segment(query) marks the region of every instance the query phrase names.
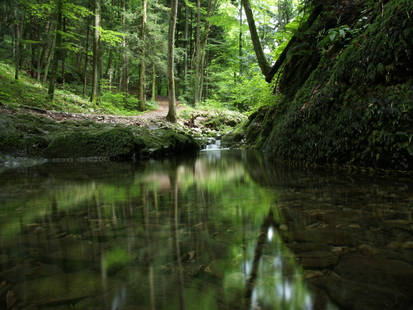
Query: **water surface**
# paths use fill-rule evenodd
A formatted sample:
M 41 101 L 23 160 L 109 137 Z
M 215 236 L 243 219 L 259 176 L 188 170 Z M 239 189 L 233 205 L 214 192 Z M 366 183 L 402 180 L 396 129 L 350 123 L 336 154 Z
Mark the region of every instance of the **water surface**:
M 133 163 L 63 163 L 3 171 L 0 175 L 0 309 L 29 309 L 410 309 L 413 302 L 413 204 L 412 181 L 406 177 L 382 177 L 325 171 L 291 169 L 267 160 L 257 154 L 229 151 L 209 151 L 191 159 Z

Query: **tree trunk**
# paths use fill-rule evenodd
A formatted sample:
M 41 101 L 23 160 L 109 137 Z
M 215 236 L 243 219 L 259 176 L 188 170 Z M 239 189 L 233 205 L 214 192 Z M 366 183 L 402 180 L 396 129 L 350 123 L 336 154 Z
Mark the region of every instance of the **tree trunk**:
M 243 33 L 242 30 L 243 20 L 242 1 L 240 0 L 239 6 L 240 4 L 239 13 L 240 17 L 239 32 L 239 77 L 241 82 L 241 79 L 243 71 L 243 65 L 242 60 L 243 62 L 242 55 L 243 57 L 242 44 L 242 37 Z
M 263 75 L 265 76 L 270 72 L 271 68 L 271 67 L 267 60 L 263 51 L 261 43 L 258 35 L 249 0 L 242 0 L 242 5 L 243 5 L 250 31 L 252 42 L 259 66 Z
M 87 85 L 87 70 L 89 58 L 88 54 L 89 50 L 89 43 L 90 25 L 90 18 L 88 18 L 87 23 L 86 35 L 85 50 L 85 59 L 83 73 L 83 86 L 82 93 L 83 97 L 85 97 Z
M 57 5 L 57 18 L 56 39 L 56 45 L 54 49 L 54 54 L 52 67 L 52 71 L 50 79 L 49 90 L 48 89 L 49 100 L 53 100 L 55 88 L 56 79 L 58 68 L 58 64 L 61 53 L 62 38 L 61 34 L 62 28 L 62 0 L 58 0 Z
M 203 97 L 203 93 L 204 77 L 205 68 L 206 50 L 204 49 L 203 48 L 201 60 L 200 76 L 200 80 L 199 97 L 202 102 Z
M 145 88 L 146 81 L 146 77 L 145 70 L 146 72 L 145 59 L 145 38 L 147 18 L 147 2 L 146 0 L 142 0 L 142 16 L 140 34 L 140 38 L 143 43 L 140 65 L 139 76 L 138 94 L 139 106 L 139 110 L 144 112 L 146 100 L 146 92 Z
M 37 77 L 36 76 L 36 49 L 34 45 L 32 44 L 30 44 L 31 61 L 30 62 L 30 76 L 33 78 Z
M 200 75 L 201 53 L 201 37 L 200 39 L 201 33 L 201 17 L 200 0 L 197 0 L 197 21 L 195 45 L 195 72 L 194 93 L 194 105 L 198 104 L 200 100 L 199 96 L 200 94 L 199 90 L 200 86 Z
M 17 10 L 17 6 L 14 10 L 15 22 L 15 37 L 14 41 L 15 45 L 15 79 L 18 80 L 19 78 L 20 61 L 21 39 L 21 31 L 19 22 L 19 18 Z
M 184 39 L 184 93 L 186 93 L 187 89 L 187 84 L 188 66 L 188 30 L 189 26 L 188 15 L 188 7 L 185 3 L 185 20 Z
M 169 25 L 168 40 L 168 65 L 167 69 L 168 81 L 168 89 L 169 109 L 167 117 L 166 117 L 168 121 L 172 122 L 176 122 L 176 103 L 175 92 L 174 69 L 174 51 L 175 35 L 176 23 L 178 4 L 178 0 L 171 0 L 171 9 Z
M 156 68 L 154 63 L 152 66 L 152 86 L 151 97 L 151 101 L 154 102 L 156 101 Z
M 113 60 L 113 51 L 114 50 L 110 49 L 109 54 L 107 66 L 105 72 L 104 77 L 108 77 L 108 76 L 110 72 L 110 71 L 114 71 L 112 70 Z
M 56 35 L 54 35 L 50 47 L 47 58 L 47 61 L 45 67 L 44 75 L 43 79 L 43 83 L 46 83 L 47 81 L 49 69 L 52 60 L 54 49 L 55 49 L 56 41 Z M 54 29 L 52 32 L 55 31 Z
M 127 88 L 128 75 L 127 70 L 127 59 L 126 48 L 127 44 L 126 40 L 126 36 L 124 36 L 122 43 L 122 55 L 121 66 L 119 76 L 119 81 L 118 90 L 121 91 L 125 92 Z M 125 35 L 126 33 L 126 0 L 122 0 L 122 31 Z
M 40 52 L 39 54 L 37 66 L 38 72 L 37 77 L 37 81 L 40 83 L 42 70 L 45 59 L 48 46 L 48 41 L 49 35 L 51 28 L 51 24 L 50 20 L 49 20 L 46 25 L 46 34 L 44 38 L 44 42 L 43 45 L 41 54 Z
M 99 69 L 100 54 L 99 50 L 100 46 L 100 23 L 101 5 L 100 0 L 95 0 L 95 20 L 94 27 L 93 54 L 93 66 L 92 87 L 92 91 L 90 99 L 91 102 L 95 102 L 99 105 L 99 92 L 98 94 L 100 80 Z
M 102 44 L 101 45 L 99 41 L 98 56 L 98 77 L 97 90 L 97 94 L 96 98 L 99 99 L 98 103 L 100 103 L 100 99 L 102 92 L 102 84 L 101 82 L 103 78 L 103 61 L 104 57 L 103 56 L 104 52 Z
M 64 89 L 65 83 L 65 65 L 66 55 L 66 51 L 62 49 L 61 54 L 61 65 L 62 65 L 61 69 L 62 79 L 62 86 Z M 66 18 L 63 18 L 63 33 L 67 32 L 66 31 Z M 61 42 L 64 43 L 64 42 L 65 41 Z

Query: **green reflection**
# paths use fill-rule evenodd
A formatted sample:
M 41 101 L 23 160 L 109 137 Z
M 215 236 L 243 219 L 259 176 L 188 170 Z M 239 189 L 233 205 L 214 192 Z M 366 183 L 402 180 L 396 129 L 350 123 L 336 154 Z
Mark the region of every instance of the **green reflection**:
M 71 164 L 47 165 L 0 174 L 0 184 L 4 190 L 0 193 L 0 307 L 8 307 L 11 303 L 32 309 L 131 309 L 138 306 L 143 309 L 323 309 L 334 308 L 320 284 L 315 281 L 333 273 L 331 261 L 337 264 L 335 251 L 340 246 L 326 237 L 327 242 L 307 240 L 301 244 L 300 231 L 315 224 L 295 211 L 310 200 L 307 194 L 319 188 L 312 183 L 307 187 L 308 177 L 270 169 L 267 162 L 260 157 L 239 152 L 207 152 L 196 158 L 183 161 L 150 161 L 142 165 L 124 164 Z M 327 210 L 320 211 L 319 200 L 301 212 L 319 217 L 328 214 Z M 316 253 L 322 253 L 322 258 L 313 258 Z M 292 189 L 291 184 L 296 184 L 300 190 Z M 330 232 L 328 236 L 337 236 Z

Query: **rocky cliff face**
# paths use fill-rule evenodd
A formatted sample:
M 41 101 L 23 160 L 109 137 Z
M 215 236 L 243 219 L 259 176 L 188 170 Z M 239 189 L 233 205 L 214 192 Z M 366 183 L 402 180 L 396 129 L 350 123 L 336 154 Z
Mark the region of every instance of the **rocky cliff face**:
M 276 85 L 277 96 L 281 97 L 274 106 L 263 108 L 251 116 L 247 126 L 247 139 L 249 143 L 277 157 L 307 162 L 352 164 L 404 170 L 411 170 L 413 166 L 413 3 L 409 0 L 367 1 L 350 0 L 332 4 L 324 0 L 321 13 L 310 27 L 302 28 L 289 52 Z

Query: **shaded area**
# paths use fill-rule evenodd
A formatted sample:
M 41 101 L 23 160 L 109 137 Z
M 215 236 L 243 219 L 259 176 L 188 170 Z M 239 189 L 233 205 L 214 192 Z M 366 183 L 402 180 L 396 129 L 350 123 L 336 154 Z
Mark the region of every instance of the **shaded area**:
M 412 134 L 413 110 L 412 100 L 413 96 L 412 63 L 413 46 L 411 36 L 413 29 L 413 3 L 408 0 L 394 0 L 381 2 L 361 1 L 316 1 L 310 1 L 314 6 L 308 21 L 293 38 L 273 68 L 273 72 L 279 72 L 275 88 L 281 93 L 272 106 L 266 106 L 250 116 L 246 129 L 246 138 L 250 144 L 278 158 L 303 162 L 349 164 L 399 170 L 412 170 L 413 154 Z
M 254 154 L 228 151 L 224 152 L 204 152 L 192 160 L 151 161 L 138 164 L 122 163 L 47 164 L 37 167 L 5 171 L 0 176 L 0 307 L 26 309 L 193 309 L 333 309 L 337 308 L 374 309 L 384 308 L 405 309 L 412 303 L 412 201 L 410 180 L 346 175 L 329 175 L 316 171 L 298 171 L 277 166 Z

